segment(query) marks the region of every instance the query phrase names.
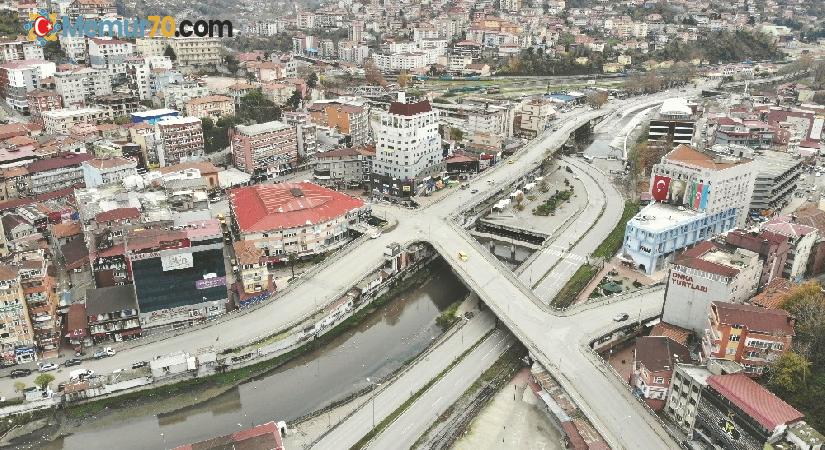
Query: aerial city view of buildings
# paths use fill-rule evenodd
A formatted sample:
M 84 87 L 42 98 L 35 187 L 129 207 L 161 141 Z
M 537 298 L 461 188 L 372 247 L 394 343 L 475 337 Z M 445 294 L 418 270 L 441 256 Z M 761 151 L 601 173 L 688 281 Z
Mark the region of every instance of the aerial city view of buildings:
M 796 0 L 747 1 L 379 0 L 305 2 L 220 0 L 192 4 L 99 0 L 19 0 L 0 6 L 0 448 L 228 449 L 344 448 L 822 449 L 825 438 L 825 196 L 825 7 L 821 2 Z M 151 28 L 130 31 L 131 17 Z

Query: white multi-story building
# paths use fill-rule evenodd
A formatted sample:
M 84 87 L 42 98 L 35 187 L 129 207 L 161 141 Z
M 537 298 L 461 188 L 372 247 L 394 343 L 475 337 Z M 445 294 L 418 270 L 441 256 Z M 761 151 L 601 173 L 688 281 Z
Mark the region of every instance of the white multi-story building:
M 264 123 L 249 125 L 238 125 L 231 131 L 230 143 L 234 161 L 237 168 L 250 174 L 266 175 L 270 179 L 294 171 L 298 158 L 298 141 L 295 126 L 289 125 L 279 121 L 272 121 Z
M 54 134 L 68 134 L 71 127 L 77 124 L 84 123 L 96 124 L 100 121 L 104 120 L 111 119 L 111 114 L 108 109 L 93 107 L 88 108 L 70 109 L 65 108 L 42 112 L 42 116 L 44 124 L 44 128 L 47 133 Z
M 137 38 L 135 42 L 136 48 L 136 52 L 146 57 L 152 57 L 163 56 L 169 43 L 167 39 L 163 38 L 152 38 L 147 37 L 143 38 Z
M 56 67 L 53 62 L 38 60 L 23 60 L 21 61 L 13 61 L 0 65 L 0 95 L 10 107 L 18 111 L 28 112 L 28 104 L 27 93 L 41 87 L 43 78 L 54 76 Z
M 134 44 L 117 39 L 91 38 L 88 42 L 88 53 L 90 66 L 95 69 L 105 70 L 111 75 L 114 80 L 125 80 L 126 74 L 126 59 L 134 53 Z
M 61 48 L 69 59 L 77 63 L 84 63 L 88 60 L 87 41 L 88 37 L 82 36 L 70 36 L 65 34 L 60 36 L 59 43 Z
M 413 180 L 442 161 L 441 139 L 438 130 L 438 113 L 434 111 L 427 100 L 416 103 L 404 103 L 402 95 L 401 102 L 391 102 L 388 112 L 381 113 L 377 136 L 376 155 L 373 169 L 375 174 L 402 180 Z
M 360 65 L 369 57 L 370 49 L 365 45 L 357 43 L 353 41 L 339 41 L 337 45 L 338 57 L 339 60 L 349 62 Z
M 726 247 L 713 241 L 704 241 L 678 255 L 669 271 L 662 321 L 702 334 L 707 324 L 707 316 L 712 302 L 720 300 L 733 303 L 743 303 L 755 294 L 759 285 L 763 264 L 758 254 L 746 249 Z
M 85 106 L 93 97 L 101 95 L 107 95 L 112 93 L 112 80 L 110 74 L 104 70 L 99 70 L 83 67 L 66 71 L 54 73 L 56 90 L 62 98 L 64 107 L 71 108 L 76 108 Z
M 403 70 L 408 71 L 416 69 L 421 69 L 436 63 L 438 59 L 438 52 L 434 50 L 428 50 L 424 51 L 418 51 L 386 54 L 382 53 L 375 53 L 372 55 L 373 61 L 378 69 L 383 72 L 398 72 Z
M 196 67 L 208 65 L 217 65 L 221 63 L 221 58 L 220 53 L 222 46 L 218 38 L 206 37 L 202 38 L 188 37 L 171 38 L 169 42 L 176 56 L 176 63 L 183 66 L 189 66 Z
M 45 60 L 42 46 L 35 42 L 21 39 L 22 40 L 13 40 L 2 42 L 0 42 L 0 62 L 7 62 L 25 60 Z
M 654 202 L 644 208 L 628 222 L 624 239 L 623 256 L 648 273 L 663 269 L 676 251 L 734 228 L 744 226 L 750 206 L 757 170 L 752 160 L 720 156 L 711 156 L 682 143 L 663 157 L 661 163 L 654 165 L 651 176 L 651 192 Z
M 204 138 L 201 120 L 195 117 L 165 117 L 158 121 L 156 125 L 160 146 L 158 157 L 161 167 L 181 163 L 204 155 Z
M 81 165 L 86 188 L 92 188 L 111 183 L 119 183 L 125 178 L 130 176 L 137 175 L 136 167 L 137 163 L 134 159 L 126 158 L 116 157 L 114 158 L 99 158 L 83 161 Z

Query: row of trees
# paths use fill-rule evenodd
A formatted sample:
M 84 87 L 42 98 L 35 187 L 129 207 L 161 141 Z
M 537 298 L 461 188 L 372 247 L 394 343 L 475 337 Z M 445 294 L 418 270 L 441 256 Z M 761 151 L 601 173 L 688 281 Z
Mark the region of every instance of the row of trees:
M 684 62 L 678 62 L 668 68 L 653 69 L 643 73 L 636 72 L 627 77 L 624 84 L 625 89 L 630 93 L 637 94 L 646 94 L 653 93 L 679 86 L 686 85 L 695 75 L 696 71 L 694 65 Z

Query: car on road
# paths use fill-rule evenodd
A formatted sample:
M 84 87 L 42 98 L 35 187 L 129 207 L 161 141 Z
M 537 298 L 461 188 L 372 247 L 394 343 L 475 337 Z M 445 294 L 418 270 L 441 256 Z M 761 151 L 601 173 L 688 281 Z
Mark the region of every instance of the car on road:
M 478 193 L 478 189 L 472 189 L 471 192 L 471 194 L 475 194 Z
M 27 376 L 31 374 L 33 370 L 29 369 L 13 369 L 10 373 L 10 377 L 13 378 L 17 378 Z
M 42 373 L 45 372 L 57 370 L 59 367 L 57 364 L 53 363 L 42 363 L 38 365 L 38 371 Z
M 458 254 L 458 258 L 462 261 L 467 261 L 468 259 L 468 257 L 466 253 L 459 251 Z
M 85 369 L 81 368 L 70 372 L 70 381 L 84 380 L 93 376 L 95 372 L 89 369 Z
M 132 369 L 137 369 L 142 368 L 148 366 L 148 361 L 139 361 L 132 364 Z
M 115 350 L 110 347 L 106 347 L 106 348 L 96 351 L 93 356 L 96 359 L 100 359 L 102 358 L 114 356 L 116 354 Z
M 64 366 L 67 367 L 79 365 L 83 362 L 80 359 L 76 358 L 72 358 L 70 359 L 69 359 L 64 362 Z
M 380 237 L 382 233 L 381 232 L 380 230 L 378 231 L 373 232 L 370 236 L 371 239 L 376 239 Z
M 625 321 L 629 318 L 629 314 L 625 313 L 621 313 L 617 315 L 612 319 L 616 322 L 621 322 Z

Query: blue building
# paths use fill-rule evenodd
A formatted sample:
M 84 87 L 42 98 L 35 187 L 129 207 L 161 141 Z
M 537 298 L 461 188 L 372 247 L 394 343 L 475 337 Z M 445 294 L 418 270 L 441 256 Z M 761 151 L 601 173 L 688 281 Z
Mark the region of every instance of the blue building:
M 648 274 L 664 269 L 666 264 L 676 251 L 708 239 L 736 227 L 737 208 L 729 208 L 715 213 L 709 214 L 661 203 L 653 203 L 648 205 L 627 223 L 622 252 L 624 257 L 631 260 L 636 267 Z

